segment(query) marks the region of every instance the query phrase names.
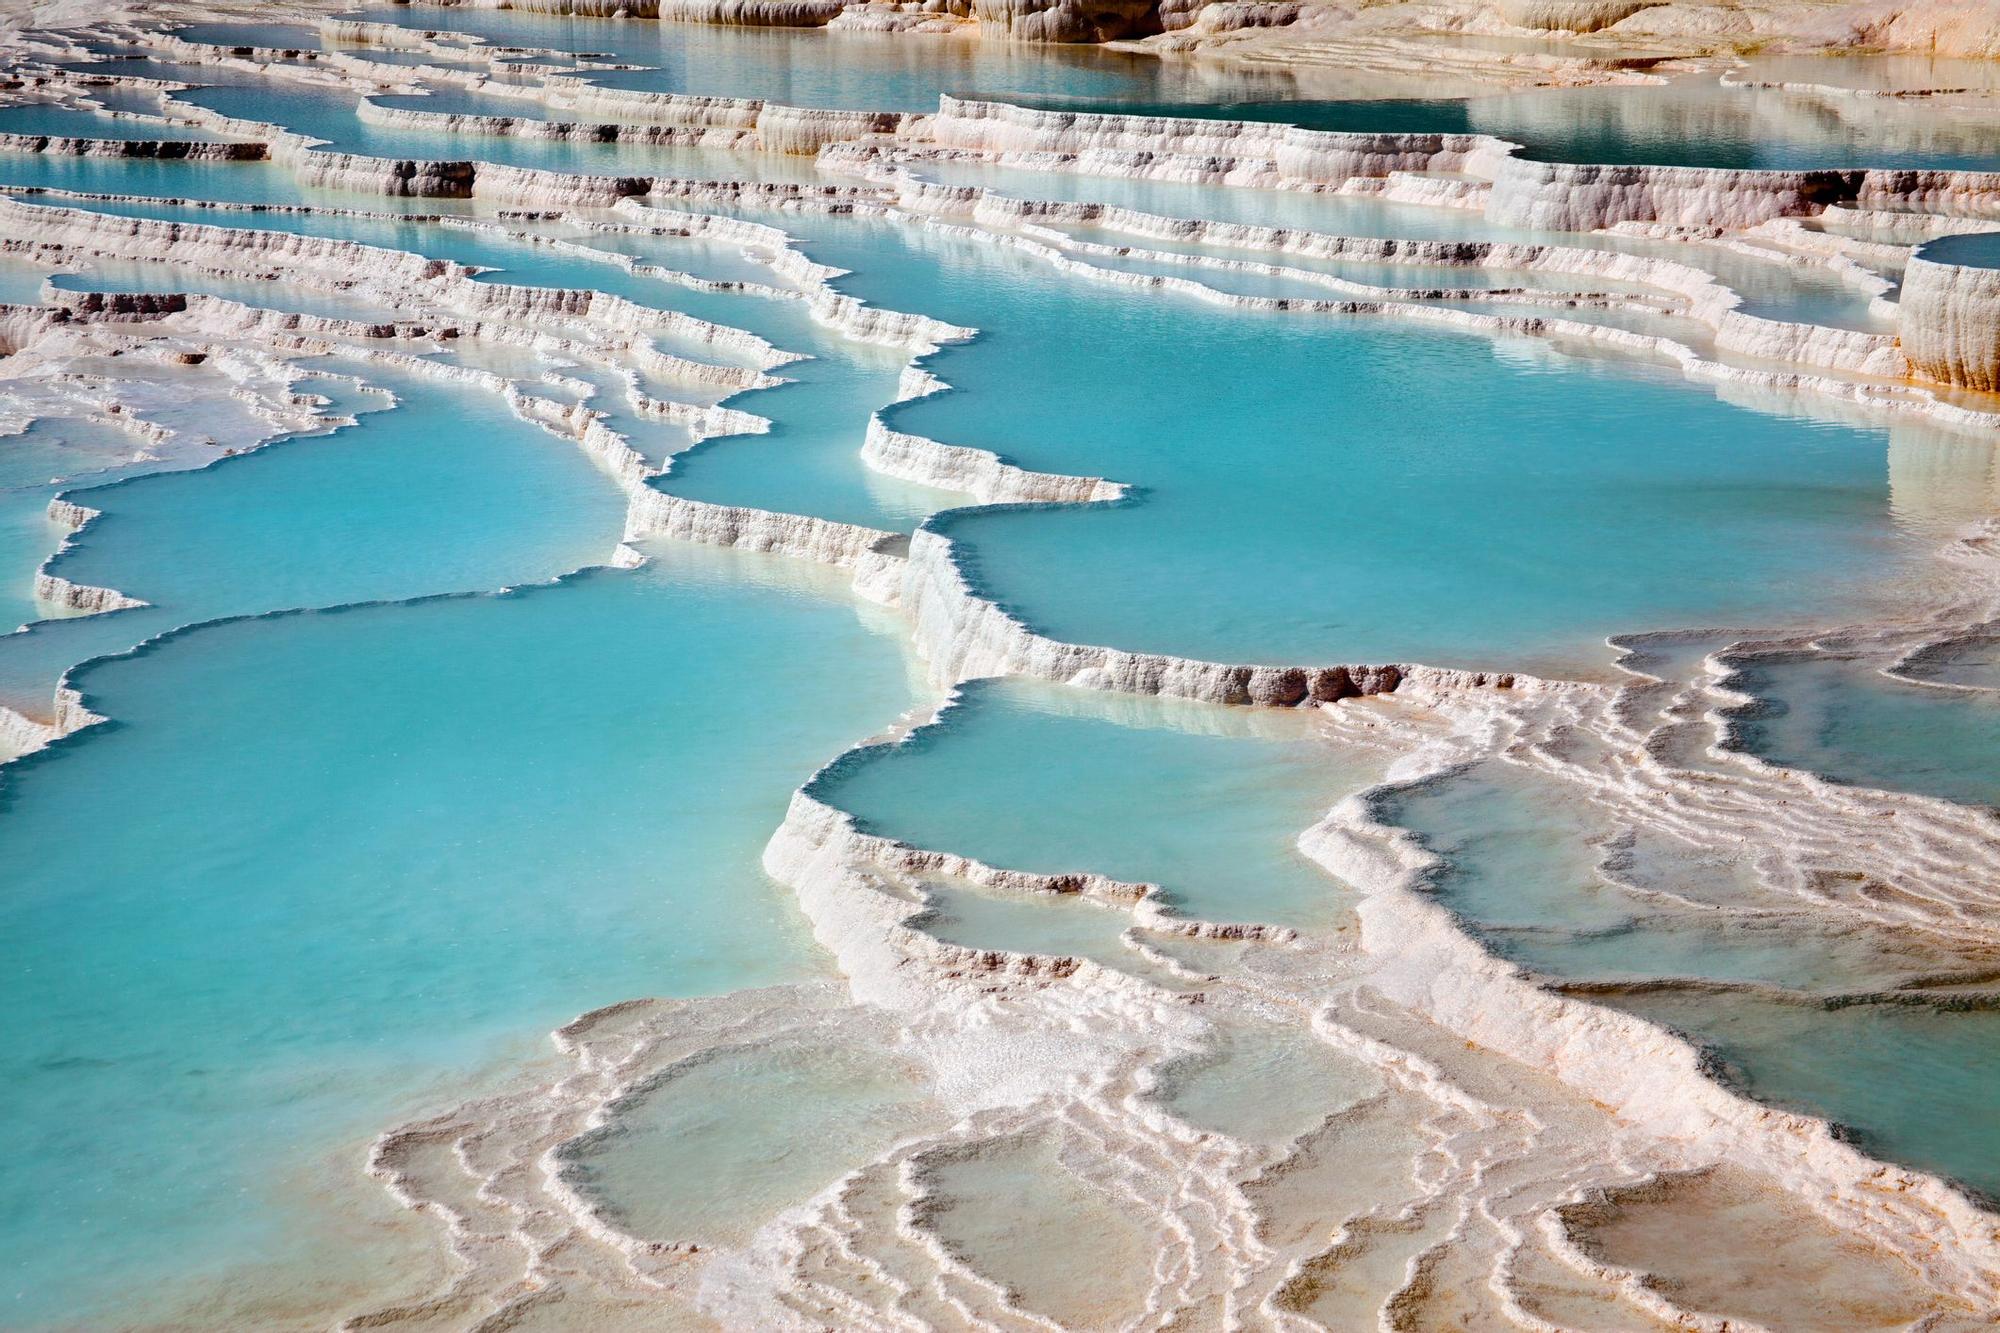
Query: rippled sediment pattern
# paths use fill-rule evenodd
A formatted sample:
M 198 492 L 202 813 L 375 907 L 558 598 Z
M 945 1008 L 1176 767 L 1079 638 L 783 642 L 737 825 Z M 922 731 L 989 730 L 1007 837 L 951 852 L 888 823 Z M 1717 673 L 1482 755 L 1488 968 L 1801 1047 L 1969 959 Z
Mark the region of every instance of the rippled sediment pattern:
M 2000 1303 L 1986 1053 L 2000 962 L 1990 746 L 1994 407 L 1978 235 L 2000 211 L 1988 81 L 1954 64 L 1886 59 L 1597 72 L 1601 86 L 1389 104 L 1337 98 L 1295 71 L 897 32 L 709 27 L 455 7 L 250 14 L 224 5 L 179 28 L 157 16 L 9 36 L 0 153 L 0 608 L 0 837 L 10 875 L 4 1243 L 24 1271 L 10 1319 L 30 1327 L 1422 1328 L 1987 1327 Z

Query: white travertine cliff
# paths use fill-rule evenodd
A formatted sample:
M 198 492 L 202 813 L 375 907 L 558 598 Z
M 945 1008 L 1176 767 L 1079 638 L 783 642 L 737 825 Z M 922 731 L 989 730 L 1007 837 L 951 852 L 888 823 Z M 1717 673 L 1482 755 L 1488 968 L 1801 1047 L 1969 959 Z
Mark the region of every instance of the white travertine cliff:
M 2000 391 L 2000 268 L 1955 263 L 1929 258 L 1921 250 L 1908 261 L 1899 302 L 1899 330 L 1904 350 L 1915 372 L 1943 384 L 1986 392 Z

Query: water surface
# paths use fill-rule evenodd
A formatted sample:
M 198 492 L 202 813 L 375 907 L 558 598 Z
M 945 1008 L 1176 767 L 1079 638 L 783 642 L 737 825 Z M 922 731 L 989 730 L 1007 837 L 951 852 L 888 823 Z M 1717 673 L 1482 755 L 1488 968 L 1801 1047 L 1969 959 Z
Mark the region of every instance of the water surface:
M 1732 683 L 1759 701 L 1737 720 L 1737 740 L 1744 748 L 1776 763 L 1806 769 L 1838 782 L 1912 792 L 1976 806 L 2000 807 L 2000 696 L 1987 689 L 1957 690 L 1936 688 L 1884 675 L 1881 660 L 1826 657 L 1755 662 L 1739 672 Z
M 866 829 L 928 848 L 960 853 L 1002 868 L 1053 873 L 1084 871 L 1163 886 L 1173 907 L 1187 915 L 1211 920 L 1325 924 L 1342 908 L 1342 887 L 1297 852 L 1294 840 L 1342 796 L 1372 781 L 1376 760 L 1340 750 L 1315 737 L 1310 717 L 1254 714 L 1164 700 L 1134 699 L 1005 679 L 971 682 L 941 724 L 903 745 L 874 749 L 842 762 L 818 786 L 822 798 L 856 815 Z
M 639 573 L 608 571 L 521 593 L 242 621 L 190 633 L 79 675 L 93 706 L 118 720 L 8 772 L 0 841 L 15 872 L 0 912 L 22 965 L 0 982 L 18 1026 L 0 1086 L 18 1142 L 0 1233 L 39 1282 L 15 1298 L 14 1318 L 116 1321 L 145 1311 L 155 1286 L 228 1281 L 283 1307 L 339 1299 L 383 1248 L 329 1235 L 300 1192 L 326 1158 L 354 1181 L 371 1135 L 441 1099 L 449 1105 L 490 1062 L 529 1056 L 541 1034 L 583 1009 L 638 995 L 695 995 L 796 977 L 819 966 L 789 896 L 762 877 L 757 857 L 793 786 L 823 758 L 909 706 L 899 648 L 856 617 L 827 580 L 745 582 L 745 560 L 671 551 Z
M 1856 605 L 1885 574 L 1919 566 L 1927 548 L 1890 510 L 1883 432 L 1788 415 L 1789 403 L 1735 405 L 1659 366 L 1553 355 L 1543 343 L 1430 330 L 1388 320 L 1239 313 L 1188 300 L 1081 285 L 973 243 L 923 240 L 921 264 L 853 256 L 851 289 L 981 328 L 975 343 L 945 349 L 929 363 L 957 391 L 898 407 L 892 424 L 948 443 L 988 448 L 1026 467 L 1112 477 L 1139 489 L 1125 506 L 956 513 L 933 521 L 962 544 L 973 581 L 1036 628 L 1060 639 L 1234 662 L 1422 662 L 1580 670 L 1609 659 L 1603 636 L 1646 628 L 1790 621 Z M 1202 391 L 1187 391 L 1189 358 L 1200 358 Z M 1071 331 L 1059 344 L 1041 336 L 1050 327 Z

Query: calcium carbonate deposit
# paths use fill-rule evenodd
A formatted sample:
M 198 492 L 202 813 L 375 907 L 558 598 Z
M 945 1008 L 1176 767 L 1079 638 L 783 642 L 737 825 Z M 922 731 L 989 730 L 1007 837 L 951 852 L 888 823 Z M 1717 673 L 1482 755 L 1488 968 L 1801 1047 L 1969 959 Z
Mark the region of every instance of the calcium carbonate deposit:
M 1462 0 L 1349 8 L 1305 0 L 323 4 L 52 4 L 0 16 L 0 574 L 0 901 L 6 1325 L 29 1329 L 1980 1330 L 2000 1319 L 2000 231 L 2000 11 L 1989 5 Z

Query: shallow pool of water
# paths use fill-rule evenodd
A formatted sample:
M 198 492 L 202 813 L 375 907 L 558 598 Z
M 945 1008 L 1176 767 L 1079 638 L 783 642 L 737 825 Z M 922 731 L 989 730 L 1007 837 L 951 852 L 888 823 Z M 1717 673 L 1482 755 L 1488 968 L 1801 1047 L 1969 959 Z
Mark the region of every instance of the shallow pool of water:
M 318 50 L 321 45 L 317 27 L 304 24 L 230 22 L 195 22 L 173 28 L 174 35 L 191 42 L 234 49 L 243 47 L 302 50 Z
M 904 248 L 853 238 L 829 252 L 856 272 L 850 290 L 980 328 L 980 338 L 930 359 L 955 392 L 895 408 L 891 424 L 947 443 L 988 448 L 1026 467 L 1110 477 L 1139 488 L 1124 506 L 964 513 L 933 521 L 961 544 L 972 580 L 1036 628 L 1061 639 L 1235 662 L 1416 662 L 1586 671 L 1609 660 L 1606 634 L 1692 624 L 1746 624 L 1824 615 L 1859 602 L 1884 574 L 1920 569 L 1926 546 L 1890 506 L 1883 432 L 1788 415 L 1789 404 L 1727 403 L 1658 366 L 1553 355 L 1547 343 L 1432 330 L 1384 319 L 1247 314 L 1188 299 L 1086 285 L 976 243 L 927 236 Z
M 0 489 L 0 634 L 42 617 L 44 612 L 34 592 L 36 570 L 61 540 L 61 530 L 48 519 L 46 511 L 51 488 L 26 486 Z
M 1735 687 L 1759 699 L 1737 722 L 1737 736 L 1743 747 L 1772 762 L 1805 769 L 1839 782 L 1911 792 L 1979 806 L 2000 807 L 2000 697 L 1990 691 L 1941 689 L 1884 676 L 1882 660 L 1829 657 L 1754 662 L 1736 676 Z
M 148 1290 L 185 1281 L 277 1282 L 301 1302 L 327 1298 L 380 1248 L 341 1244 L 287 1219 L 300 1180 L 329 1155 L 354 1179 L 370 1136 L 500 1058 L 523 1058 L 539 1035 L 582 1009 L 638 995 L 698 994 L 772 982 L 818 966 L 789 897 L 762 876 L 757 857 L 793 786 L 825 757 L 909 706 L 899 648 L 880 627 L 857 618 L 831 580 L 753 575 L 755 559 L 673 550 L 639 573 L 606 571 L 523 593 L 250 620 L 193 632 L 81 673 L 80 688 L 115 721 L 8 772 L 0 842 L 16 872 L 0 913 L 24 965 L 1 982 L 16 1025 L 2 1093 L 18 1144 L 3 1189 L 6 1245 L 39 1280 L 14 1302 L 14 1318 L 117 1321 L 150 1310 Z
M 799 1038 L 768 1045 L 727 1046 L 677 1064 L 615 1107 L 609 1128 L 567 1148 L 562 1156 L 570 1178 L 620 1228 L 650 1240 L 742 1245 L 765 1220 L 806 1199 L 921 1129 L 938 1127 L 944 1118 L 929 1101 L 921 1069 L 828 1033 L 823 1039 Z
M 78 501 L 104 511 L 57 567 L 75 581 L 116 587 L 175 612 L 183 622 L 274 609 L 497 587 L 539 579 L 608 558 L 622 520 L 622 502 L 614 487 L 573 445 L 516 419 L 497 397 L 369 369 L 369 380 L 392 387 L 402 401 L 396 410 L 367 413 L 349 430 L 286 442 L 194 472 L 168 473 L 73 494 Z
M 192 472 L 78 484 L 76 499 L 104 511 L 55 570 L 156 604 L 0 637 L 0 700 L 45 715 L 61 670 L 112 720 L 0 775 L 0 847 L 14 872 L 0 924 L 24 961 L 0 985 L 16 1027 L 0 1076 L 17 1161 L 0 1183 L 0 1242 L 38 1276 L 13 1311 L 23 1323 L 305 1323 L 423 1267 L 360 1164 L 374 1133 L 534 1067 L 549 1028 L 587 1007 L 643 995 L 699 995 L 823 974 L 827 963 L 758 856 L 799 781 L 918 703 L 900 621 L 803 564 L 661 544 L 639 571 L 604 569 L 622 531 L 623 497 L 574 445 L 517 420 L 494 397 L 339 361 L 402 397 L 397 409 Z M 889 411 L 896 426 L 1023 464 L 1132 483 L 1123 505 L 945 513 L 969 578 L 1029 624 L 1061 638 L 1232 661 L 1411 661 L 1603 675 L 1609 634 L 1681 625 L 1798 623 L 1861 612 L 1908 595 L 1942 532 L 1991 511 L 1990 459 L 1907 426 L 1893 434 L 1646 366 L 1379 319 L 1270 316 L 1084 281 L 946 228 L 798 212 L 767 214 L 862 298 L 981 330 L 928 362 L 955 390 Z M 1744 861 L 1675 844 L 1489 770 L 1404 797 L 1389 812 L 1449 861 L 1427 887 L 1498 953 L 1714 1043 L 1753 1094 L 1848 1120 L 1880 1151 L 1992 1189 L 1986 1013 L 1875 1004 L 1828 1010 L 1814 995 L 1895 983 L 1923 961 L 1890 940 L 1747 917 L 1769 897 Z M 1338 927 L 1352 895 L 1297 851 L 1297 836 L 1387 762 L 1327 740 L 1322 720 L 984 680 L 911 741 L 842 758 L 817 788 L 871 831 L 1017 869 L 1159 883 L 1172 911 L 1209 920 Z M 932 108 L 941 93 L 1024 95 L 1372 129 L 1478 130 L 1520 139 L 1536 157 L 1747 165 L 1992 163 L 1998 135 L 1937 105 L 1674 86 L 1400 103 L 1282 100 L 1292 79 L 1091 51 L 925 38 L 589 20 L 453 7 L 373 10 L 377 20 L 639 62 L 606 85 L 841 106 Z M 653 459 L 674 461 L 662 487 L 697 499 L 904 529 L 965 498 L 874 476 L 856 458 L 869 415 L 894 397 L 906 352 L 849 343 L 789 299 L 697 291 L 571 252 L 433 222 L 186 209 L 161 200 L 94 204 L 114 213 L 354 239 L 488 268 L 487 281 L 593 289 L 745 329 L 814 359 L 778 368 L 796 383 L 736 400 L 774 430 L 704 442 L 634 417 L 613 367 L 569 368 Z M 911 1069 L 837 1040 L 731 1047 L 655 1079 L 567 1159 L 572 1182 L 648 1239 L 731 1243 L 938 1115 Z M 1035 1313 L 1070 1327 L 1115 1326 L 1141 1312 L 1151 1221 L 1091 1180 L 1096 1145 L 1052 1129 L 923 1162 L 912 1220 Z M 1142 1093 L 1190 1125 L 1273 1147 L 1347 1133 L 1327 1118 L 1361 1106 L 1351 1155 L 1289 1187 L 1355 1195 L 1351 1212 L 1406 1191 L 1413 1117 L 1294 1013 L 1223 1023 Z M 1754 746 L 1838 777 L 1992 803 L 1984 701 L 1854 676 L 1773 677 Z M 107 63 L 212 84 L 181 99 L 365 152 L 601 171 L 809 179 L 807 160 L 380 128 L 356 120 L 357 94 L 177 62 Z M 1275 956 L 1269 944 L 1153 937 L 1123 905 L 934 881 L 911 924 L 951 946 L 1074 956 L 1185 990 L 1139 943 L 1191 960 Z M 1457 237 L 1493 230 L 1467 212 L 956 164 L 922 172 L 1025 194 L 1378 235 Z M 304 191 L 279 166 L 1 156 L 4 183 L 492 217 L 486 205 Z M 27 580 L 56 535 L 41 515 L 65 440 L 0 439 L 0 629 L 33 611 Z M 1749 256 L 1674 250 L 1739 286 L 1751 311 L 1866 326 L 1866 294 Z M 620 254 L 724 281 L 777 281 L 753 255 L 702 240 L 600 237 Z M 385 106 L 546 119 L 533 103 L 453 90 Z M 318 45 L 313 29 L 232 23 L 186 34 L 223 45 Z M 1506 274 L 1327 265 L 1374 282 L 1479 286 Z M 186 287 L 171 267 L 113 264 L 67 285 Z M 544 369 L 518 348 L 463 354 L 529 380 Z M 1693 993 L 1629 985 L 1663 975 L 1771 990 Z M 138 123 L 34 110 L 16 126 Z M 522 218 L 537 235 L 590 242 L 578 223 Z M 666 334 L 661 345 L 702 361 L 746 359 Z M 1298 283 L 1238 274 L 1217 287 L 1280 294 Z M 1426 1238 L 1381 1259 L 1386 1291 Z M 262 283 L 211 278 L 202 290 L 264 297 Z M 296 293 L 283 308 L 345 311 L 340 299 Z M 1701 905 L 1671 910 L 1632 890 L 1652 887 Z M 1278 1212 L 1321 1219 L 1324 1197 Z
M 935 1233 L 958 1259 L 1006 1291 L 1010 1304 L 1069 1329 L 1116 1329 L 1142 1312 L 1152 1243 L 1144 1222 L 1125 1200 L 1086 1179 L 1063 1160 L 1064 1145 L 1053 1134 L 1033 1133 L 980 1144 L 976 1149 L 949 1156 L 927 1169 L 923 1226 Z M 1078 1142 L 1067 1151 L 1087 1159 L 1095 1145 Z M 1038 1207 L 1026 1211 L 1012 1204 L 1022 1198 L 1036 1199 Z
M 174 93 L 171 101 L 205 107 L 244 122 L 275 125 L 320 141 L 328 150 L 392 159 L 459 161 L 471 159 L 504 165 L 569 173 L 795 179 L 807 168 L 781 155 L 732 154 L 710 149 L 660 147 L 634 143 L 544 139 L 524 136 L 453 132 L 441 126 L 411 128 L 378 124 L 357 118 L 360 92 L 273 80 L 259 86 L 209 87 Z M 502 114 L 537 120 L 533 102 L 517 106 L 458 92 L 441 101 L 416 96 L 384 99 L 394 105 L 448 112 L 475 105 L 481 115 Z
M 0 133 L 24 135 L 113 140 L 167 140 L 212 142 L 232 137 L 196 126 L 135 119 L 94 110 L 49 104 L 30 104 L 0 108 Z
M 12 187 L 35 187 L 76 191 L 260 202 L 298 202 L 305 195 L 288 170 L 272 162 L 212 162 L 84 157 L 61 154 L 0 152 L 0 182 Z M 367 205 L 389 209 L 397 206 L 393 199 Z M 353 207 L 355 196 L 346 196 L 346 202 Z
M 1310 717 L 1254 714 L 1171 701 L 1130 699 L 1013 680 L 974 681 L 940 724 L 902 745 L 873 749 L 847 760 L 821 781 L 821 797 L 857 816 L 865 828 L 924 847 L 964 854 L 1002 868 L 1048 872 L 1092 871 L 1123 880 L 1161 884 L 1176 910 L 1200 919 L 1287 924 L 1328 921 L 1340 912 L 1345 891 L 1297 851 L 1294 840 L 1342 796 L 1373 781 L 1377 761 L 1316 740 Z
M 1978 232 L 1944 237 L 1924 244 L 1915 251 L 1919 257 L 1939 263 L 1985 268 L 2000 267 L 2000 232 Z
M 1561 784 L 1506 765 L 1489 764 L 1394 796 L 1383 807 L 1384 819 L 1411 832 L 1443 861 L 1425 887 L 1494 952 L 1562 982 L 1641 983 L 1664 977 L 1773 985 L 1824 993 L 1882 988 L 1946 968 L 1954 961 L 1892 931 L 1849 923 L 1813 921 L 1788 907 L 1786 896 L 1765 886 L 1750 859 L 1715 849 L 1700 849 L 1663 830 L 1623 821 L 1576 799 Z
M 404 314 L 392 305 L 337 293 L 305 291 L 285 283 L 274 273 L 270 279 L 236 278 L 194 272 L 171 265 L 138 261 L 98 260 L 83 272 L 63 272 L 50 280 L 56 289 L 69 292 L 156 293 L 211 296 L 260 308 L 369 323 L 394 321 Z
M 1284 1145 L 1324 1125 L 1329 1118 L 1382 1088 L 1379 1076 L 1362 1062 L 1336 1051 L 1317 1039 L 1302 1022 L 1253 1021 L 1217 1023 L 1206 1050 L 1162 1067 L 1154 1096 L 1165 1108 L 1191 1124 L 1252 1143 Z
M 1994 1011 L 1972 994 L 1967 1007 L 1882 1001 L 1843 1005 L 1822 996 L 1880 996 L 1896 987 L 1968 964 L 1922 939 L 1790 913 L 1773 917 L 1789 896 L 1762 892 L 1750 869 L 1608 820 L 1545 781 L 1490 766 L 1396 796 L 1384 812 L 1447 861 L 1428 886 L 1488 946 L 1558 982 L 1649 983 L 1662 977 L 1725 983 L 1731 989 L 1630 984 L 1591 991 L 1591 999 L 1664 1023 L 1717 1050 L 1729 1062 L 1726 1076 L 1753 1097 L 1838 1120 L 1862 1134 L 1865 1150 L 1996 1191 L 1991 1120 L 1977 1109 L 1993 1096 Z M 1627 883 L 1709 906 L 1679 913 L 1633 893 L 1599 873 L 1603 863 Z
M 390 412 L 378 396 L 358 397 L 359 425 L 330 434 L 289 440 L 191 472 L 166 473 L 73 490 L 72 498 L 103 513 L 55 564 L 56 571 L 76 582 L 114 588 L 154 604 L 145 608 L 54 623 L 0 642 L 0 701 L 45 714 L 56 674 L 74 662 L 124 648 L 178 624 L 274 610 L 497 588 L 538 581 L 609 559 L 622 527 L 624 505 L 615 487 L 575 447 L 514 418 L 498 398 L 370 369 L 362 373 L 398 393 L 403 405 Z
M 1862 1151 L 1951 1177 L 1992 1198 L 2000 1198 L 2000 1173 L 1991 1107 L 2000 1095 L 2000 1026 L 1992 1009 L 1950 1010 L 1919 1004 L 1866 1004 L 1831 1010 L 1752 995 L 1659 994 L 1616 999 L 1618 1007 L 1689 1032 L 1728 1062 L 1725 1074 L 1760 1099 L 1835 1120 L 1856 1132 Z

